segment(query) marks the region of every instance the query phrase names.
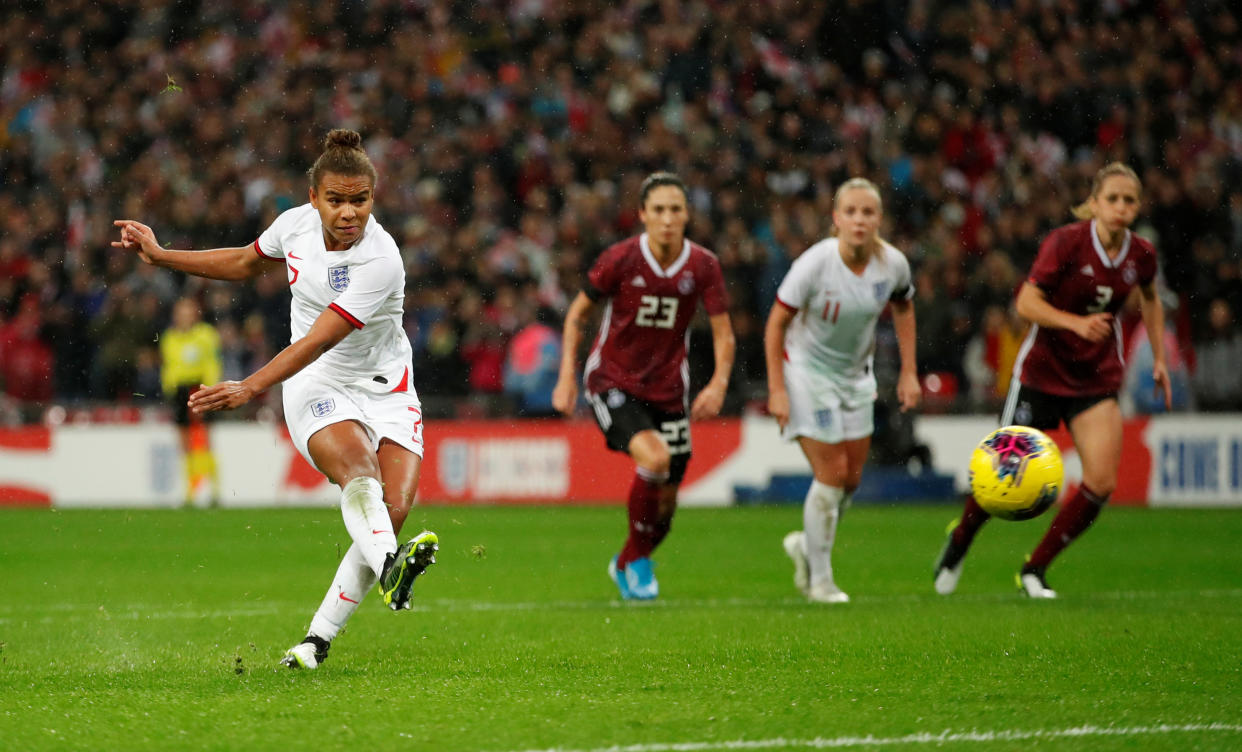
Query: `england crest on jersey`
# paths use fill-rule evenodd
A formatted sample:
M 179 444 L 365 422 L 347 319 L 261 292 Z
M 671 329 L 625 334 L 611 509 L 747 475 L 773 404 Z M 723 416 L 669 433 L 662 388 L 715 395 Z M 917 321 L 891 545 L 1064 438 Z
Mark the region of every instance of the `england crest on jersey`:
M 328 267 L 328 274 L 330 287 L 337 292 L 343 292 L 348 288 L 350 280 L 348 265 Z
M 333 398 L 327 398 L 313 403 L 309 409 L 314 417 L 324 417 L 335 411 L 335 403 Z
M 875 282 L 873 286 L 875 298 L 878 304 L 884 302 L 889 295 L 888 290 L 888 282 Z

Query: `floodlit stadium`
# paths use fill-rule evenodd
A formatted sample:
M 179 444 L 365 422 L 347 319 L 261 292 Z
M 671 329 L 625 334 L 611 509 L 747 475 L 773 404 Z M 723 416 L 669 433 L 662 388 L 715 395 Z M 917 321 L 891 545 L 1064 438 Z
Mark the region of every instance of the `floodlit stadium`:
M 0 25 L 0 584 L 0 748 L 157 750 L 412 747 L 485 752 L 868 749 L 1232 750 L 1242 747 L 1242 511 L 1242 25 L 1228 2 L 660 1 L 585 2 L 12 0 Z M 1035 520 L 990 520 L 970 496 L 972 451 L 1007 423 L 1043 428 L 1059 449 L 1060 500 Z M 987 471 L 995 488 L 1026 466 L 1008 443 Z

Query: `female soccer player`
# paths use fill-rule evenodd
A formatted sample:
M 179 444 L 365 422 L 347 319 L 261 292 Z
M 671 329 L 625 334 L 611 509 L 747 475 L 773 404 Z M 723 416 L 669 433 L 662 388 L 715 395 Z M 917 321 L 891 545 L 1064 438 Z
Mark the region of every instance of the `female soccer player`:
M 850 599 L 835 583 L 830 556 L 840 513 L 859 483 L 873 432 L 873 413 L 877 387 L 872 367 L 876 322 L 887 305 L 891 308 L 902 363 L 896 391 L 902 411 L 917 407 L 921 396 L 915 359 L 915 320 L 910 268 L 905 255 L 878 236 L 883 209 L 878 188 L 865 178 L 852 178 L 841 185 L 833 198 L 834 236 L 819 242 L 799 256 L 782 282 L 766 326 L 764 339 L 769 391 L 768 407 L 787 440 L 797 439 L 812 468 L 813 480 L 803 505 L 804 529 L 787 534 L 783 547 L 795 564 L 795 585 L 813 602 L 844 603 Z
M 588 317 L 599 302 L 605 301 L 605 314 L 583 374 L 587 397 L 610 450 L 627 452 L 637 465 L 628 498 L 629 533 L 623 547 L 607 568 L 623 599 L 654 599 L 659 593 L 650 555 L 669 533 L 676 505 L 678 487 L 685 474 L 691 451 L 689 421 L 714 417 L 722 407 L 736 347 L 728 313 L 728 302 L 719 261 L 712 252 L 684 238 L 688 217 L 686 186 L 675 174 L 660 172 L 648 176 L 640 188 L 640 217 L 646 232 L 605 249 L 589 272 L 583 289 L 571 304 L 564 320 L 562 362 L 553 395 L 553 408 L 570 416 L 577 402 L 577 353 Z M 687 409 L 688 370 L 686 362 L 686 333 L 701 299 L 712 329 L 715 367 L 712 378 Z
M 286 652 L 283 665 L 313 669 L 325 660 L 329 646 L 376 580 L 383 600 L 393 610 L 409 608 L 412 583 L 434 560 L 438 536 L 426 530 L 399 547 L 396 538 L 415 496 L 423 450 L 421 405 L 410 382 L 412 351 L 402 327 L 405 271 L 394 240 L 371 215 L 377 175 L 355 131 L 338 129 L 327 134 L 324 151 L 309 170 L 309 203 L 283 212 L 252 245 L 203 251 L 164 250 L 150 227 L 133 220 L 116 220 L 122 237 L 111 245 L 135 250 L 145 262 L 212 279 L 241 280 L 260 274 L 270 261 L 284 261 L 292 295 L 291 318 L 292 343 L 247 379 L 204 386 L 189 398 L 189 408 L 198 413 L 237 408 L 282 381 L 284 411 L 293 442 L 305 458 L 341 488 L 342 514 L 352 542 L 304 640 Z
M 1056 556 L 1090 527 L 1114 490 L 1121 458 L 1122 419 L 1117 396 L 1125 372 L 1121 352 L 1121 327 L 1115 317 L 1136 285 L 1140 292 L 1140 308 L 1154 355 L 1153 379 L 1163 391 L 1166 408 L 1171 404 L 1171 391 L 1160 333 L 1164 331 L 1163 308 L 1154 285 L 1158 262 L 1153 245 L 1129 232 L 1140 208 L 1141 183 L 1133 170 L 1122 163 L 1110 163 L 1095 174 L 1089 199 L 1073 211 L 1080 221 L 1055 229 L 1042 243 L 1029 276 L 1017 294 L 1017 312 L 1033 324 L 1018 354 L 1000 425 L 1019 424 L 1045 430 L 1067 424 L 1082 464 L 1082 484 L 1061 508 L 1017 577 L 1020 590 L 1031 598 L 1056 598 L 1056 592 L 1048 587 L 1045 572 Z M 939 594 L 954 592 L 969 545 L 989 516 L 969 495 L 960 518 L 952 529 L 935 567 L 934 586 Z

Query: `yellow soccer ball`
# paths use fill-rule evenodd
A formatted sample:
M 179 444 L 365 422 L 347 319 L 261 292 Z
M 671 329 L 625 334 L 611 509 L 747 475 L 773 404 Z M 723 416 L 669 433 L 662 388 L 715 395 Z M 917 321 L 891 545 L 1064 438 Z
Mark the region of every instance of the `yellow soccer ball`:
M 1063 485 L 1063 462 L 1057 445 L 1043 432 L 1026 426 L 1010 425 L 993 431 L 978 444 L 972 455 L 969 468 L 970 485 L 976 502 L 991 515 L 1008 520 L 1027 520 L 1038 516 L 1056 501 Z

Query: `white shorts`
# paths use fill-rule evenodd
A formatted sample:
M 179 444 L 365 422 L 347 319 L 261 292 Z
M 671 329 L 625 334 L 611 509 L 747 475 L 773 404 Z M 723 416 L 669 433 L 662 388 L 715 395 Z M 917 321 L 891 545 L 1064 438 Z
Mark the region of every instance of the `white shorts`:
M 852 395 L 844 395 L 841 388 L 829 379 L 786 363 L 785 381 L 790 403 L 790 417 L 781 437 L 790 442 L 800 436 L 831 444 L 870 436 L 874 430 L 874 398 L 859 401 Z
M 403 392 L 373 392 L 352 384 L 344 384 L 318 373 L 304 370 L 285 380 L 282 391 L 285 419 L 294 445 L 312 466 L 316 466 L 308 451 L 308 439 L 322 428 L 343 421 L 354 420 L 363 426 L 371 440 L 374 449 L 378 449 L 381 439 L 387 439 L 423 457 L 423 420 L 421 404 L 413 388 Z

